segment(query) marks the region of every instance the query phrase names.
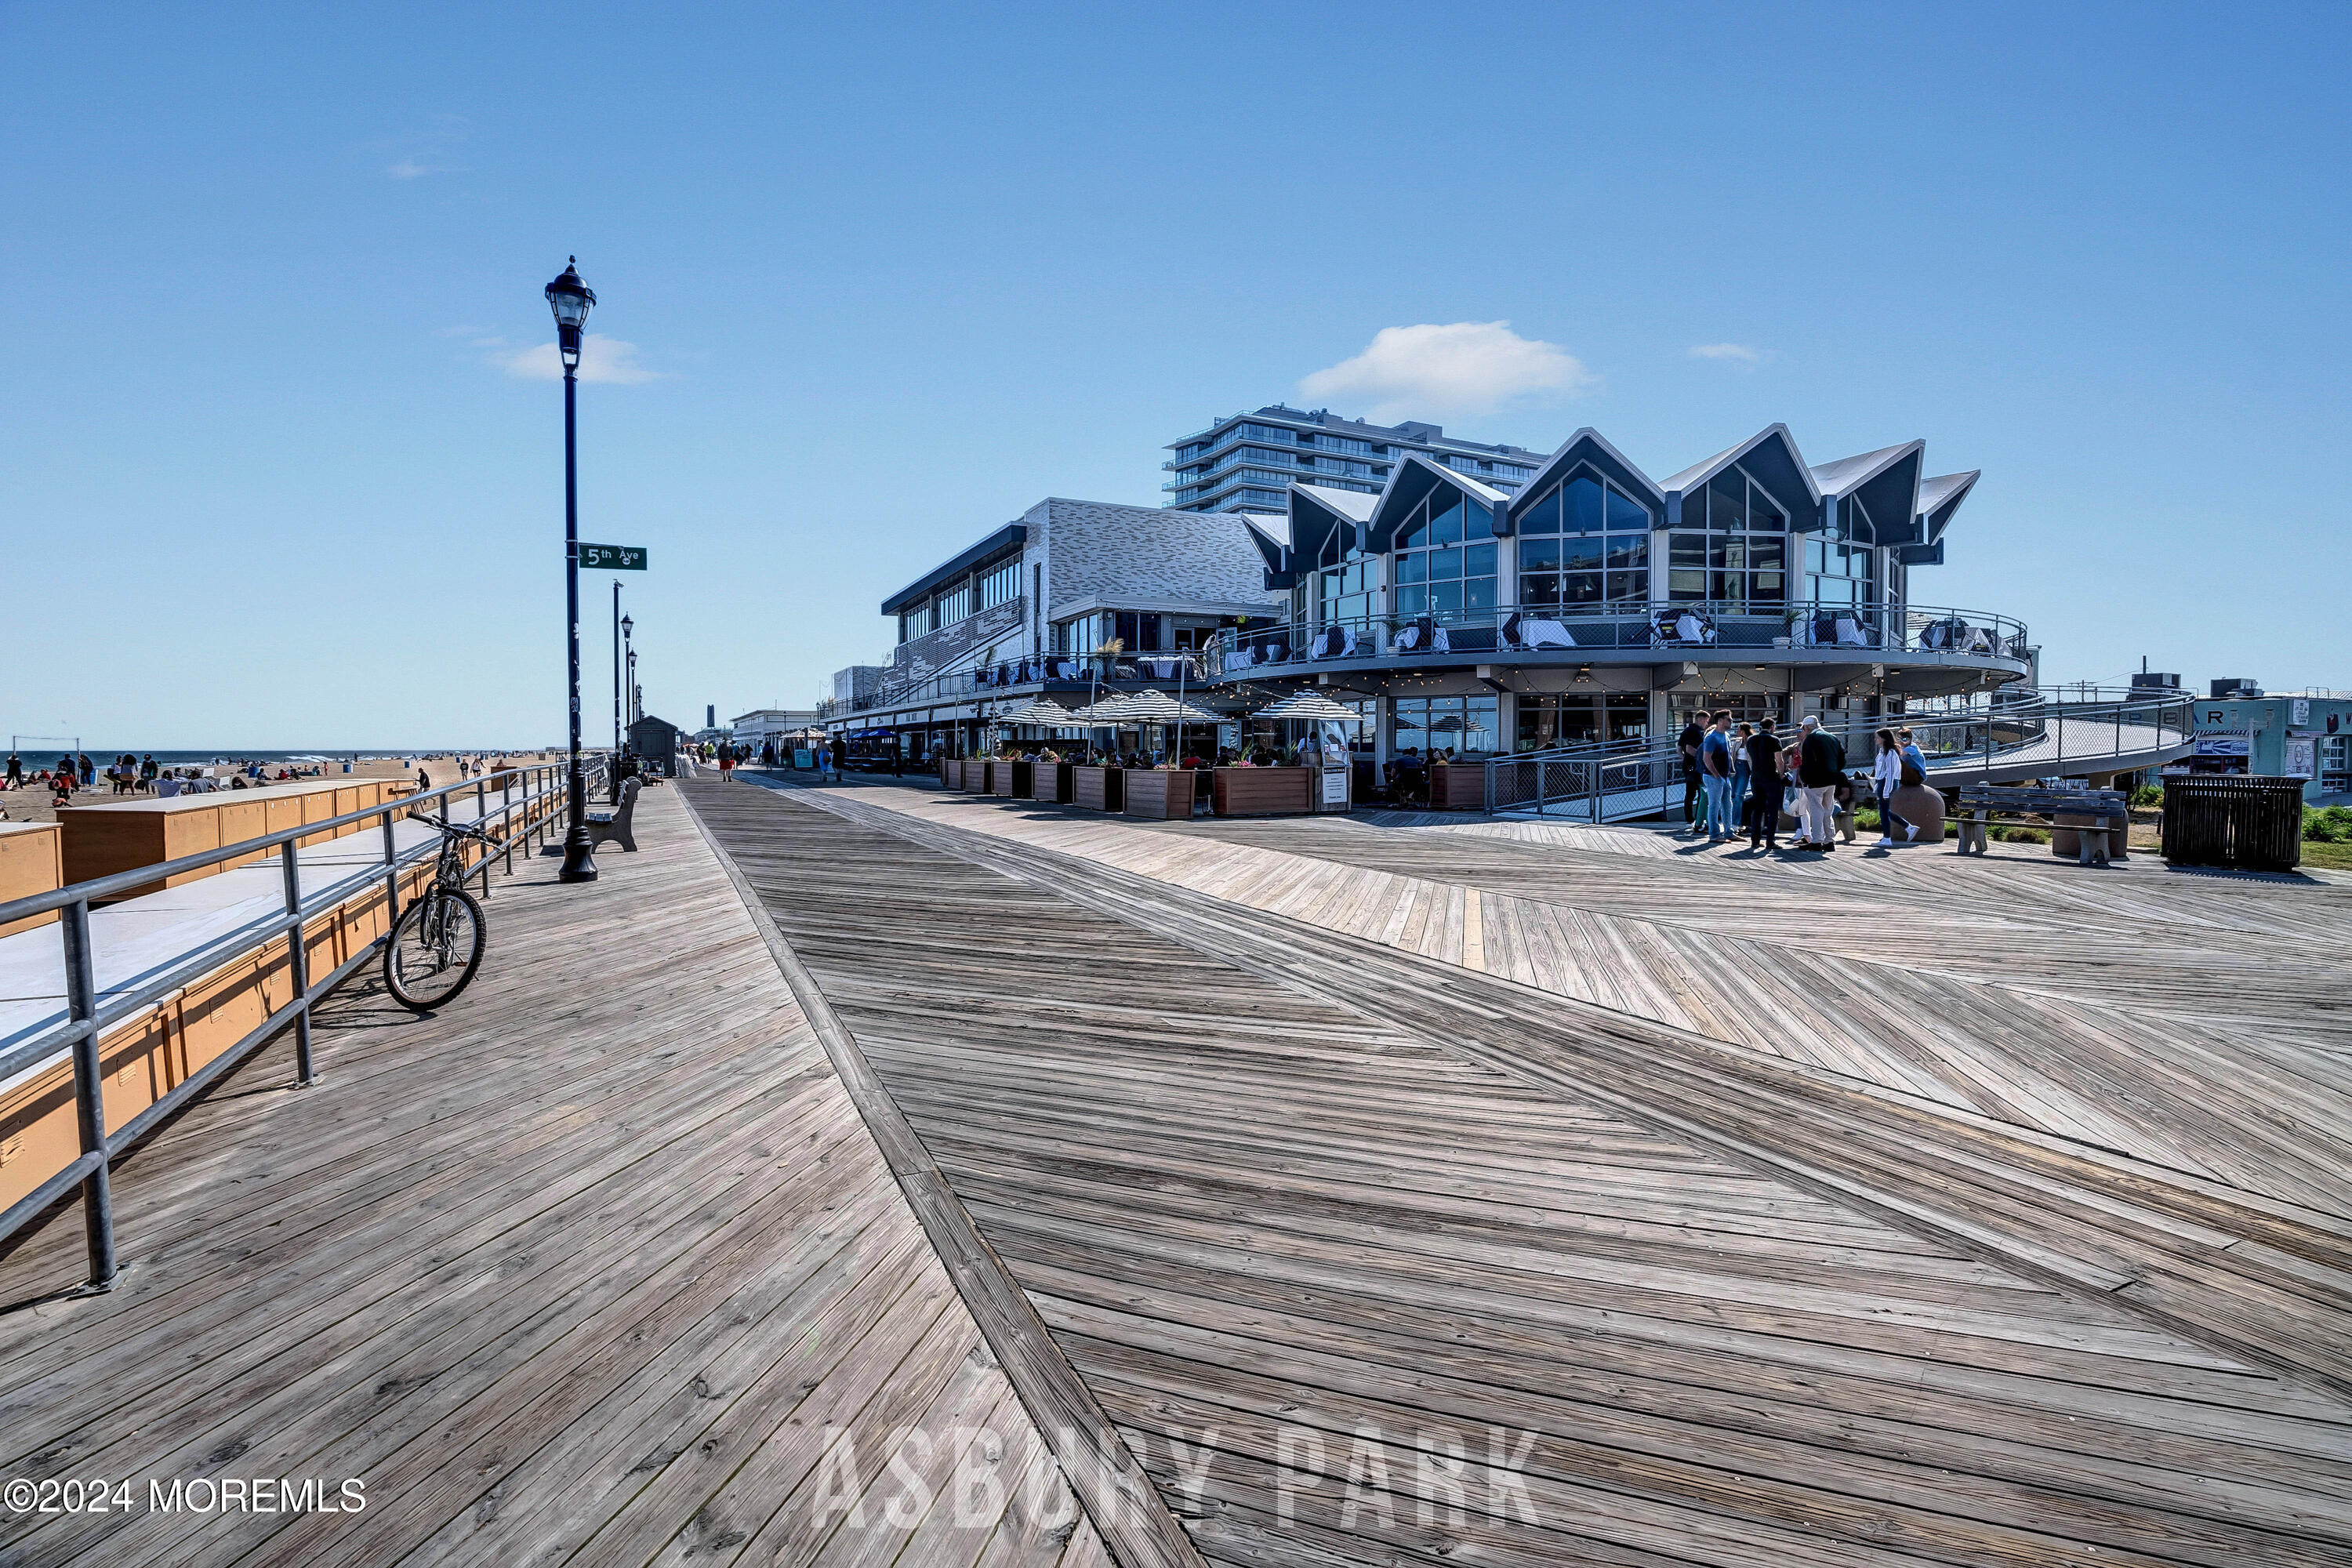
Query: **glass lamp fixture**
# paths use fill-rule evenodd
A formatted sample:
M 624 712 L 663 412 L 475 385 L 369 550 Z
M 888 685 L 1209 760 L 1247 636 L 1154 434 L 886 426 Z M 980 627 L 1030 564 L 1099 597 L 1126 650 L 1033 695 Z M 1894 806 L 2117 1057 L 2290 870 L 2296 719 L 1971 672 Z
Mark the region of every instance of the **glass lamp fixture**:
M 558 327 L 560 353 L 566 372 L 577 370 L 584 323 L 596 298 L 579 275 L 573 256 L 564 273 L 547 286 L 544 291 Z

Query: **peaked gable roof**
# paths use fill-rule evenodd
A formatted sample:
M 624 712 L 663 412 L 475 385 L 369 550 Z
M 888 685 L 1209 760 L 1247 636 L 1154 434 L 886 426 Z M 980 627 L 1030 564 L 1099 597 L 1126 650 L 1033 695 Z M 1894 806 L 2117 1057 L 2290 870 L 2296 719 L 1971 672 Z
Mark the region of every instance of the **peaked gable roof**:
M 1395 464 L 1389 480 L 1378 497 L 1365 526 L 1365 549 L 1376 552 L 1388 551 L 1395 529 L 1419 502 L 1440 483 L 1450 484 L 1499 517 L 1510 497 L 1505 492 L 1433 461 L 1420 453 L 1407 453 Z
M 1822 489 L 1785 425 L 1776 423 L 1752 437 L 1661 481 L 1658 487 L 1666 496 L 1674 520 L 1678 521 L 1682 497 L 1699 489 L 1733 463 L 1742 464 L 1786 506 L 1819 511 Z
M 1929 543 L 1938 542 L 1956 512 L 1980 477 L 1981 469 L 1926 479 L 1920 485 L 1917 502 L 1919 524 L 1923 542 Z
M 1662 520 L 1666 507 L 1665 495 L 1659 486 L 1596 430 L 1589 426 L 1579 429 L 1543 463 L 1508 502 L 1508 518 L 1514 524 L 1517 517 L 1543 498 L 1552 486 L 1581 464 L 1589 464 L 1620 487 L 1643 499 Z M 1512 531 L 1499 513 L 1497 533 Z
M 1908 544 L 1922 542 L 1916 517 L 1920 472 L 1924 463 L 1924 441 L 1914 440 L 1819 466 L 1811 471 L 1826 502 L 1851 497 L 1859 500 L 1871 522 L 1872 536 L 1863 542 L 1885 545 Z

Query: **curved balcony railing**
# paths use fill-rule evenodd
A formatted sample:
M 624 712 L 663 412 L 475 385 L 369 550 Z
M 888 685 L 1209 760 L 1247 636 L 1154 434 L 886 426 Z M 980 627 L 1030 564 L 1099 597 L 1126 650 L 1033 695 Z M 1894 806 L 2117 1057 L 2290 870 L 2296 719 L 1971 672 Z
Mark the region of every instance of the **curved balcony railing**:
M 1897 610 L 1836 605 L 1698 601 L 1567 607 L 1523 605 L 1417 616 L 1360 616 L 1310 627 L 1293 624 L 1220 634 L 1216 667 L 1225 678 L 1244 678 L 1263 667 L 1323 660 L 1490 652 L 1569 654 L 1582 650 L 1739 648 L 1745 650 L 1814 648 L 1849 649 L 1857 654 L 1925 652 L 2022 661 L 2030 646 L 2024 623 L 1988 612 L 1915 605 Z

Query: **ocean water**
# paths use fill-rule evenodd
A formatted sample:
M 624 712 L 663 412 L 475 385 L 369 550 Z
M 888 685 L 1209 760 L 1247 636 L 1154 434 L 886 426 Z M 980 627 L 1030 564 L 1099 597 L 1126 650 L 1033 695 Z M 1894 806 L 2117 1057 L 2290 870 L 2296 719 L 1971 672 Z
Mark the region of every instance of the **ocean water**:
M 347 760 L 404 759 L 429 754 L 423 751 L 405 749 L 370 749 L 332 751 L 265 750 L 236 748 L 205 750 L 148 751 L 142 748 L 86 744 L 82 748 L 102 769 L 125 752 L 143 759 L 151 754 L 161 766 L 205 765 L 218 763 L 259 762 L 272 763 L 339 763 Z M 27 745 L 21 747 L 19 752 L 27 765 L 50 766 L 64 753 L 64 748 Z M 432 754 L 448 755 L 449 748 L 435 748 Z M 467 755 L 497 755 L 500 753 L 467 752 Z

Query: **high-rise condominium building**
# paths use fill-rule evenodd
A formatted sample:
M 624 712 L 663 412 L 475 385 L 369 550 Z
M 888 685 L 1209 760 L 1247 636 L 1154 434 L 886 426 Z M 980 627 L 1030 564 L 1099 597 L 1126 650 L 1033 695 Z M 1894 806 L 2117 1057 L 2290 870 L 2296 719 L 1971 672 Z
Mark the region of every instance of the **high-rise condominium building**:
M 1167 507 L 1201 511 L 1247 510 L 1282 511 L 1286 504 L 1285 486 L 1295 481 L 1372 494 L 1381 491 L 1398 458 L 1413 452 L 1510 495 L 1542 464 L 1545 455 L 1510 445 L 1490 445 L 1447 437 L 1439 426 L 1411 420 L 1391 427 L 1341 417 L 1324 410 L 1301 411 L 1279 404 L 1230 416 L 1170 446 Z

